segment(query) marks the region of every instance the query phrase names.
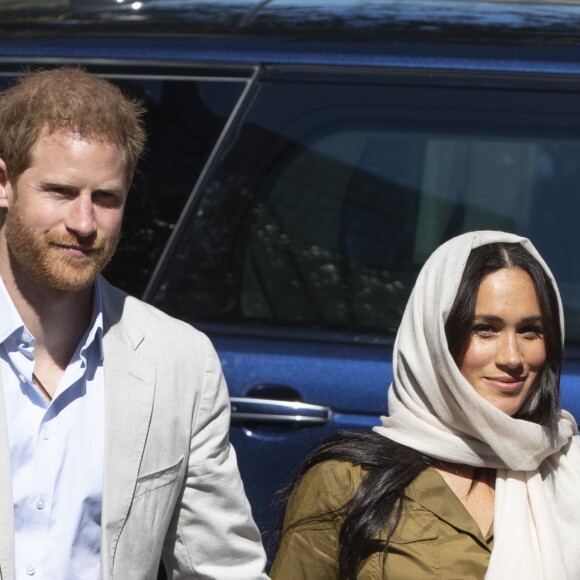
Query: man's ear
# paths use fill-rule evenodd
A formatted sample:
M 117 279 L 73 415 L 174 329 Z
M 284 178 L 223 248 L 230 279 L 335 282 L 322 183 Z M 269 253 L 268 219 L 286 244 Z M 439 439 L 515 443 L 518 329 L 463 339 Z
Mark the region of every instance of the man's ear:
M 8 173 L 6 164 L 4 160 L 0 156 L 0 208 L 8 208 L 9 206 L 11 185 L 8 177 Z

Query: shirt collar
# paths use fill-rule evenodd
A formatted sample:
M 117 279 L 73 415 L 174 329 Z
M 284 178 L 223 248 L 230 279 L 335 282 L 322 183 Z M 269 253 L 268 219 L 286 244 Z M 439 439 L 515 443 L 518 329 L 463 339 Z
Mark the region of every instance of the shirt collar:
M 2 316 L 0 318 L 0 343 L 3 343 L 5 340 L 16 332 L 25 328 L 24 322 L 13 303 L 11 298 L 6 288 L 2 278 L 0 276 L 0 312 L 2 312 Z
M 104 330 L 103 319 L 103 307 L 101 283 L 98 275 L 94 283 L 93 302 L 93 309 L 91 321 L 88 332 L 80 353 L 83 355 L 87 348 L 95 341 L 98 349 L 98 357 L 100 362 L 102 363 L 104 358 L 103 339 Z
M 408 498 L 417 503 L 454 527 L 468 533 L 477 539 L 481 545 L 489 549 L 489 543 L 493 537 L 493 524 L 485 537 L 473 518 L 462 503 L 435 468 L 428 466 L 405 490 L 405 494 Z

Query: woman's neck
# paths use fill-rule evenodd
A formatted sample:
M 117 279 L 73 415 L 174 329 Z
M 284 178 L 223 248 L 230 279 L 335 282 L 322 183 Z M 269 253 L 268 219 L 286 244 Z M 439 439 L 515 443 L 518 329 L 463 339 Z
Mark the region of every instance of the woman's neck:
M 434 467 L 438 472 L 472 517 L 481 531 L 483 536 L 487 535 L 493 522 L 495 491 L 495 484 L 496 470 L 489 468 L 478 468 L 454 463 L 442 462 Z

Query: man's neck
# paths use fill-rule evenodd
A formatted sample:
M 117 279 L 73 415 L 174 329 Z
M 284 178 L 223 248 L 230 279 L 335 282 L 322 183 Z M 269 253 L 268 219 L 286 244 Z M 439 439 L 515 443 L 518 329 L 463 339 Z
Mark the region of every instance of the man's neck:
M 76 349 L 90 322 L 92 313 L 94 284 L 83 290 L 71 292 L 42 287 L 22 273 L 15 273 L 13 269 L 7 268 L 4 260 L 0 259 L 0 273 L 8 293 L 27 328 L 35 338 L 35 360 L 41 365 L 55 365 L 64 371 Z

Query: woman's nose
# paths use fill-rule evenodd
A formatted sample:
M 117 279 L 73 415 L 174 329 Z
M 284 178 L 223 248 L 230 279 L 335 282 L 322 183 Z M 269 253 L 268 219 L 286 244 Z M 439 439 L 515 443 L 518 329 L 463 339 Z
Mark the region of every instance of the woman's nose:
M 523 365 L 523 357 L 520 345 L 516 333 L 506 333 L 503 340 L 500 341 L 498 345 L 498 352 L 496 356 L 496 359 L 498 366 L 504 366 L 508 368 L 516 368 Z

